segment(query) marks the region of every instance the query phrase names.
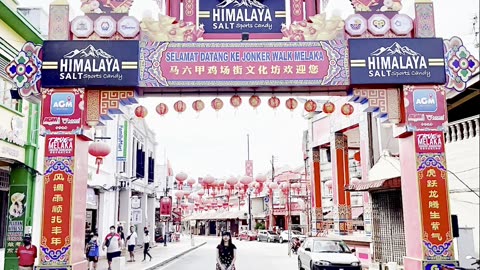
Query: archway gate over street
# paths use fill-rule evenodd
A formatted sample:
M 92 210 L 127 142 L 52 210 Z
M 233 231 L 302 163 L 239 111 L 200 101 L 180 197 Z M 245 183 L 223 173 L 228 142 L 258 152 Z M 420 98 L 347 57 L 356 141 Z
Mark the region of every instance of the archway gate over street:
M 88 145 L 93 139 L 93 128 L 121 112 L 123 106 L 138 103 L 137 96 L 174 95 L 229 95 L 238 94 L 277 95 L 330 95 L 351 96 L 351 101 L 364 104 L 365 111 L 376 112 L 384 121 L 395 125 L 395 135 L 400 141 L 402 172 L 402 188 L 412 194 L 404 203 L 406 248 L 405 269 L 429 269 L 441 263 L 455 264 L 447 185 L 443 125 L 447 120 L 445 91 L 463 91 L 468 80 L 478 68 L 478 62 L 456 37 L 446 40 L 435 38 L 433 3 L 429 1 L 415 1 L 416 19 L 400 13 L 401 1 L 371 1 L 370 5 L 354 4 L 356 12 L 345 20 L 325 17 L 319 0 L 290 0 L 239 1 L 185 0 L 171 0 L 166 2 L 167 16 L 160 16 L 158 20 L 146 18 L 140 23 L 127 14 L 132 1 L 114 2 L 100 1 L 82 1 L 82 9 L 86 14 L 69 22 L 69 7 L 66 2 L 56 1 L 50 6 L 49 39 L 41 46 L 27 42 L 16 59 L 7 66 L 7 72 L 15 82 L 20 95 L 25 99 L 42 104 L 42 124 L 46 132 L 44 184 L 44 206 L 39 269 L 87 269 L 84 253 L 85 196 L 76 196 L 87 192 L 87 174 L 79 169 L 87 168 Z M 352 210 L 344 188 L 350 181 L 344 167 L 347 137 L 340 132 L 349 128 L 347 119 L 338 119 L 338 128 L 332 136 L 332 167 L 334 171 L 335 213 L 335 230 L 340 235 L 347 234 Z M 314 156 L 313 174 L 315 222 L 322 220 L 321 198 L 318 156 Z M 366 138 L 361 137 L 361 155 L 368 155 Z M 6 253 L 6 260 L 15 260 L 16 254 Z M 362 171 L 362 181 L 368 181 L 367 173 Z M 370 220 L 367 211 L 365 221 Z M 178 20 L 183 12 L 183 21 Z

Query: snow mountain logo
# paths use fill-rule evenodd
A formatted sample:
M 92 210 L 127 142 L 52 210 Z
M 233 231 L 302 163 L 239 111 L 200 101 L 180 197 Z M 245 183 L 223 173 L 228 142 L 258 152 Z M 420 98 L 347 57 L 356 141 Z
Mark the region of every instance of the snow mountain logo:
M 420 54 L 409 48 L 410 47 L 404 46 L 402 47 L 399 43 L 395 42 L 390 46 L 386 48 L 382 47 L 378 49 L 371 53 L 372 56 L 393 55 L 405 55 L 416 56 L 420 56 Z
M 92 45 L 88 45 L 87 47 L 81 50 L 76 49 L 64 55 L 64 58 L 73 58 L 78 56 L 83 57 L 105 58 L 108 59 L 113 58 L 113 56 L 107 53 L 101 49 L 97 49 Z
M 257 0 L 223 0 L 221 3 L 217 4 L 217 7 L 221 8 L 225 8 L 231 5 L 232 5 L 235 7 L 254 7 L 258 8 L 263 9 L 267 8 L 267 6 L 261 3 Z

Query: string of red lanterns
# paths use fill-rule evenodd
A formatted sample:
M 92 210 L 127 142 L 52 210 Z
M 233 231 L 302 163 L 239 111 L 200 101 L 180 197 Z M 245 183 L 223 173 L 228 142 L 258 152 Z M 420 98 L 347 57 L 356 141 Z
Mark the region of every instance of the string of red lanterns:
M 304 110 L 309 113 L 317 112 L 318 104 L 314 100 L 310 99 L 304 103 Z M 335 112 L 336 107 L 334 103 L 329 100 L 322 105 L 322 110 L 325 114 L 329 115 Z M 354 107 L 351 103 L 346 103 L 341 106 L 340 111 L 344 116 L 351 116 L 354 112 Z M 223 100 L 217 97 L 211 101 L 211 107 L 218 112 L 225 106 Z M 285 107 L 292 112 L 298 107 L 298 101 L 294 98 L 288 98 L 285 102 Z M 145 118 L 149 111 L 142 105 L 140 105 L 135 108 L 134 114 L 139 118 Z M 252 95 L 248 100 L 250 105 L 256 110 L 261 105 L 261 101 L 260 97 L 256 95 Z M 242 104 L 242 98 L 236 94 L 230 98 L 230 105 L 236 109 L 238 109 Z M 164 103 L 159 103 L 154 110 L 161 116 L 163 116 L 167 114 L 169 110 L 168 106 Z M 181 113 L 185 112 L 187 108 L 186 103 L 180 100 L 174 103 L 173 107 L 176 112 Z M 201 100 L 195 100 L 192 104 L 192 109 L 198 113 L 205 109 L 205 103 Z M 268 105 L 275 110 L 279 107 L 281 102 L 279 98 L 275 96 L 273 96 L 268 99 Z

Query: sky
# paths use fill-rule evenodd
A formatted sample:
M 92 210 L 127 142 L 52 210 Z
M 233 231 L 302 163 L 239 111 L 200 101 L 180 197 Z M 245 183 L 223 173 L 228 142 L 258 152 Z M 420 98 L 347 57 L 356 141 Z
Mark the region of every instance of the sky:
M 307 121 L 302 117 L 301 110 L 291 113 L 284 107 L 285 97 L 281 98 L 282 102 L 280 108 L 275 111 L 268 107 L 267 101 L 268 97 L 263 97 L 261 107 L 254 111 L 248 103 L 248 97 L 244 96 L 242 105 L 238 110 L 234 110 L 229 103 L 229 97 L 222 97 L 225 104 L 223 109 L 217 113 L 209 106 L 213 97 L 189 98 L 182 97 L 170 98 L 161 97 L 141 99 L 141 104 L 147 107 L 149 113 L 147 117 L 148 124 L 156 134 L 158 143 L 157 156 L 162 160 L 165 155 L 169 159 L 175 172 L 185 171 L 190 177 L 201 177 L 209 174 L 219 178 L 233 175 L 238 176 L 244 174 L 244 163 L 247 158 L 247 134 L 250 134 L 250 157 L 254 162 L 254 174 L 266 172 L 270 169 L 270 161 L 273 154 L 276 158 L 275 162 L 278 166 L 287 164 L 295 168 L 302 164 L 302 142 L 303 130 L 307 129 Z M 473 30 L 473 17 L 478 14 L 478 0 L 464 0 L 458 1 L 434 0 L 437 36 L 447 38 L 456 35 L 462 38 L 470 52 L 476 52 L 478 58 L 478 51 L 473 48 L 474 37 Z M 130 13 L 140 19 L 147 13 L 155 15 L 159 10 L 154 0 L 135 0 Z M 331 0 L 326 10 L 327 14 L 340 14 L 343 19 L 353 12 L 349 0 Z M 39 1 L 44 9 L 48 11 L 49 0 L 19 0 L 22 6 L 39 7 Z M 414 18 L 414 0 L 404 0 L 402 12 Z M 197 99 L 202 99 L 207 107 L 199 115 L 191 109 L 191 103 Z M 184 114 L 178 114 L 173 109 L 173 103 L 180 99 L 187 103 L 188 109 Z M 161 102 L 167 103 L 170 110 L 166 116 L 160 117 L 155 111 L 155 106 Z M 80 1 L 71 1 L 74 15 L 81 15 L 79 9 Z

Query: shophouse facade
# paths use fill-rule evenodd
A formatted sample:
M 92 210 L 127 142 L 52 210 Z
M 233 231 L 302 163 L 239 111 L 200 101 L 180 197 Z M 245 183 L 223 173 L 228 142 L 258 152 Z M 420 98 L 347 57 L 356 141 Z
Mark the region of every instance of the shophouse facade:
M 34 199 L 37 195 L 35 186 L 40 178 L 36 169 L 39 144 L 38 138 L 39 130 L 39 105 L 31 103 L 20 98 L 5 70 L 8 63 L 13 60 L 22 46 L 27 41 L 33 41 L 39 44 L 43 42 L 40 32 L 31 25 L 16 9 L 16 2 L 1 0 L 0 5 L 0 119 L 3 119 L 0 123 L 0 205 L 5 206 L 1 208 L 0 233 L 0 269 L 17 270 L 17 263 L 16 250 L 21 243 L 24 233 L 32 233 L 32 228 L 35 224 L 33 219 Z

